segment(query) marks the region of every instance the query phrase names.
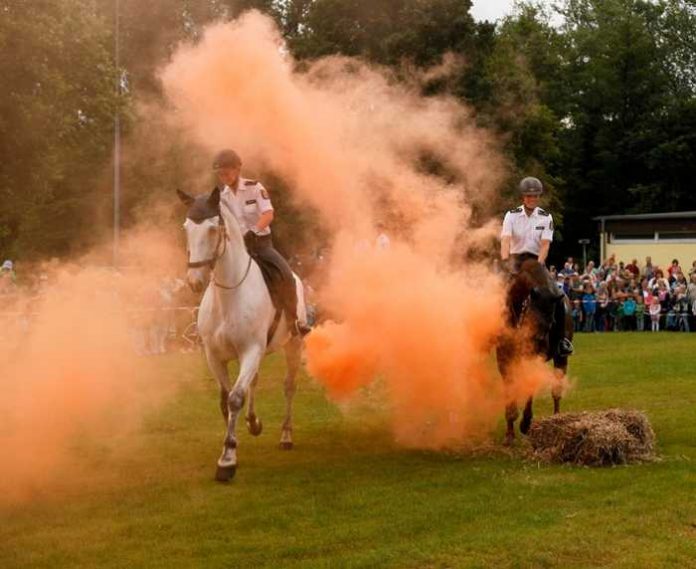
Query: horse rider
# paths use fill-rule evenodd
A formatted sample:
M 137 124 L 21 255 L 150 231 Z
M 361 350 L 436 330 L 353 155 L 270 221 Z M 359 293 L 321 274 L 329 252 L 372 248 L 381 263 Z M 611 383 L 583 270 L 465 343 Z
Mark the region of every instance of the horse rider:
M 536 259 L 544 268 L 553 237 L 554 226 L 551 214 L 547 212 L 538 206 L 543 190 L 543 186 L 540 180 L 534 177 L 526 177 L 519 183 L 519 191 L 522 196 L 522 205 L 505 213 L 501 235 L 501 260 L 512 278 L 508 292 L 508 304 L 513 318 L 514 312 L 511 302 L 510 295 L 513 281 L 523 262 L 528 259 Z M 565 357 L 573 352 L 573 345 L 569 338 L 563 337 L 558 346 L 558 354 Z
M 241 177 L 242 160 L 234 150 L 226 149 L 219 152 L 212 163 L 221 187 L 221 199 L 229 208 L 240 225 L 246 246 L 250 255 L 263 263 L 271 265 L 280 276 L 280 285 L 278 291 L 278 297 L 293 335 L 306 335 L 312 329 L 297 319 L 297 289 L 293 273 L 288 263 L 273 246 L 270 226 L 274 218 L 274 210 L 267 190 L 257 181 Z

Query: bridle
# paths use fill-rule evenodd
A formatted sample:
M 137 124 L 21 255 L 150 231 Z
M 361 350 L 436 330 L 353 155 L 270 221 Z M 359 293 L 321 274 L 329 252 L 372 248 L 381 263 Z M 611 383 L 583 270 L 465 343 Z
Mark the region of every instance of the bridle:
M 233 290 L 239 287 L 246 279 L 249 273 L 252 259 L 250 254 L 245 272 L 240 281 L 236 285 L 228 286 L 218 282 L 215 278 L 214 270 L 218 260 L 225 254 L 229 237 L 221 212 L 218 217 L 218 236 L 212 257 L 201 261 L 191 262 L 190 259 L 187 263 L 187 268 L 199 268 L 209 266 L 213 273 L 212 280 L 213 284 L 218 287 L 227 290 Z M 222 250 L 219 249 L 222 244 Z

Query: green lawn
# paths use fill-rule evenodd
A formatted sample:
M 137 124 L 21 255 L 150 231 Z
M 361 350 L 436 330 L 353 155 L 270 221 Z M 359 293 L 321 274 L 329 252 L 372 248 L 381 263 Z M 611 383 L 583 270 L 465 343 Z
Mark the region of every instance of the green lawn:
M 94 463 L 94 476 L 75 488 L 68 487 L 24 505 L 0 510 L 0 568 L 33 567 L 167 567 L 243 568 L 250 567 L 696 567 L 696 334 L 619 334 L 578 336 L 570 371 L 577 384 L 563 403 L 564 410 L 633 407 L 647 411 L 658 437 L 661 462 L 602 470 L 540 465 L 503 449 L 465 455 L 409 451 L 394 446 L 388 432 L 372 419 L 369 427 L 357 418 L 342 416 L 314 383 L 303 376 L 296 401 L 295 451 L 282 453 L 277 446 L 283 403 L 281 383 L 283 368 L 279 359 L 269 359 L 264 366 L 258 407 L 266 428 L 259 440 L 241 434 L 240 465 L 235 481 L 225 486 L 211 481 L 223 433 L 217 405 L 217 390 L 199 356 L 173 356 L 155 361 L 164 373 L 186 375 L 184 386 L 166 407 L 146 421 L 145 428 L 118 458 L 93 445 L 82 449 L 84 460 Z M 536 407 L 537 415 L 549 413 L 550 403 L 541 400 Z

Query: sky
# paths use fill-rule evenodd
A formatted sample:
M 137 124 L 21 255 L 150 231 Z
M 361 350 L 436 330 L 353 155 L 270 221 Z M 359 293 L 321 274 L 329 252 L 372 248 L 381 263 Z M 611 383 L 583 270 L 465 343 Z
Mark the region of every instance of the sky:
M 514 2 L 514 0 L 473 0 L 473 5 L 471 9 L 472 14 L 476 20 L 485 20 L 494 21 L 510 13 Z
M 473 0 L 473 5 L 471 11 L 472 14 L 476 20 L 485 20 L 494 21 L 510 13 L 514 4 L 514 0 Z M 551 0 L 544 0 L 544 4 L 551 4 Z

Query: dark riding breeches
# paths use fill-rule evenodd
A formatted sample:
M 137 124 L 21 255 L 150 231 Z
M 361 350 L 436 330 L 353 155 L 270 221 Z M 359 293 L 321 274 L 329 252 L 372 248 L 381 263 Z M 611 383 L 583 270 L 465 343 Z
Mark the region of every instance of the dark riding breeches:
M 245 241 L 249 254 L 258 260 L 263 271 L 269 271 L 273 273 L 268 283 L 272 299 L 278 299 L 285 314 L 289 325 L 297 320 L 297 293 L 296 284 L 293 273 L 287 261 L 273 246 L 271 235 L 261 236 L 246 235 Z

